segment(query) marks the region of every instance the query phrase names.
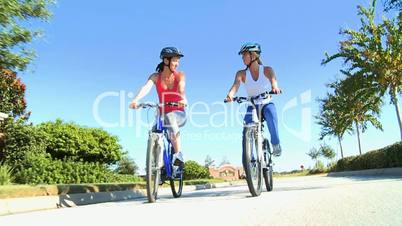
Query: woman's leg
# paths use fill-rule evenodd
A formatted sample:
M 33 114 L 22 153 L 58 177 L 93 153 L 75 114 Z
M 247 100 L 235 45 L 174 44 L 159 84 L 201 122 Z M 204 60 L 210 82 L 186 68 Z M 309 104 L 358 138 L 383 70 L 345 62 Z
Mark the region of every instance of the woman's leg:
M 186 116 L 184 112 L 180 111 L 175 111 L 165 114 L 165 126 L 168 130 L 171 142 L 175 151 L 175 153 L 180 152 L 181 148 L 180 136 L 180 132 L 179 128 L 183 126 L 185 124 L 186 120 Z
M 263 114 L 265 121 L 266 119 L 267 126 L 271 136 L 271 141 L 272 145 L 279 145 L 280 143 L 278 131 L 278 120 L 277 116 L 276 109 L 275 105 L 272 103 L 266 104 L 268 105 L 263 106 Z
M 170 112 L 166 114 L 165 115 L 165 127 L 167 127 L 169 134 L 170 140 L 172 144 L 175 154 L 179 154 L 181 151 L 181 145 L 180 132 L 179 127 L 181 127 L 185 124 L 186 120 L 186 116 L 184 112 L 180 111 L 173 111 L 175 112 Z M 181 154 L 178 160 L 183 161 Z
M 252 123 L 252 114 L 253 108 L 252 106 L 248 106 L 246 112 L 246 113 L 244 117 L 244 128 L 243 132 L 245 130 L 245 126 L 246 127 Z

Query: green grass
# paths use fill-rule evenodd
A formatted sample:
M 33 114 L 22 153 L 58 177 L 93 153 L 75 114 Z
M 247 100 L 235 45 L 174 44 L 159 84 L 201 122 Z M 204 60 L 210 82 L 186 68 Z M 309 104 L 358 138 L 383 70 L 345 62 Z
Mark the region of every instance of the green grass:
M 309 171 L 307 170 L 303 170 L 305 171 L 290 172 L 278 173 L 274 173 L 273 176 L 274 178 L 278 178 L 293 177 L 305 176 L 309 175 Z
M 145 189 L 145 182 L 140 182 L 138 183 L 131 183 L 109 184 L 71 184 L 49 185 L 8 185 L 0 186 L 0 199 L 9 198 L 27 197 L 40 196 L 47 196 L 69 194 L 83 193 L 100 192 L 104 192 L 119 191 L 139 189 Z

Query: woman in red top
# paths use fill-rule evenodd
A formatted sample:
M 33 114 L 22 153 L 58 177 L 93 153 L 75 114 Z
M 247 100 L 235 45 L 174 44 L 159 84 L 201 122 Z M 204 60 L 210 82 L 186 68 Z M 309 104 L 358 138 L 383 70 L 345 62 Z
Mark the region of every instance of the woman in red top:
M 136 109 L 139 101 L 141 99 L 148 94 L 154 84 L 158 93 L 159 101 L 162 104 L 171 102 L 175 102 L 181 104 L 178 106 L 164 106 L 159 109 L 164 119 L 164 125 L 169 131 L 171 140 L 175 153 L 173 156 L 173 162 L 178 165 L 184 162 L 182 155 L 180 141 L 180 135 L 179 128 L 185 124 L 186 118 L 184 107 L 188 103 L 185 94 L 185 76 L 183 72 L 176 71 L 180 60 L 183 55 L 179 50 L 174 47 L 167 47 L 162 49 L 160 56 L 162 62 L 158 64 L 156 73 L 151 74 L 144 86 L 140 90 L 130 104 L 130 108 Z

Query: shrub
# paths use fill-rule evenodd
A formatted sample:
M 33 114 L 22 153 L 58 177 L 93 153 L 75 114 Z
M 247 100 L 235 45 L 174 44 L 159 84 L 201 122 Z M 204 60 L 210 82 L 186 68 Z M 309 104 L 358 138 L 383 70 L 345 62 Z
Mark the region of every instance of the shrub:
M 352 156 L 344 158 L 339 160 L 333 168 L 331 168 L 331 171 L 336 171 L 359 170 L 370 169 L 385 168 L 398 167 L 402 167 L 402 142 L 399 142 L 392 145 L 385 147 L 381 149 L 368 152 L 360 156 Z
M 117 175 L 107 168 L 106 164 L 81 162 L 76 162 L 69 160 L 53 160 L 48 153 L 27 153 L 27 157 L 22 164 L 22 169 L 16 173 L 15 178 L 16 182 L 24 184 L 66 184 L 89 183 L 95 183 L 126 182 L 130 182 L 134 180 L 134 176 L 127 181 L 128 177 L 120 176 Z
M 11 183 L 13 178 L 12 175 L 12 168 L 9 166 L 5 164 L 1 164 L 3 165 L 0 165 L 0 185 L 6 185 Z
M 317 160 L 315 164 L 315 165 L 314 169 L 311 170 L 307 173 L 310 174 L 317 174 L 326 172 L 327 169 L 325 167 L 322 161 L 318 160 Z
M 67 124 L 63 123 L 59 120 L 54 123 L 47 123 L 40 126 L 35 126 L 28 124 L 22 119 L 15 120 L 10 117 L 5 123 L 1 131 L 5 133 L 4 146 L 0 151 L 0 161 L 4 161 L 7 165 L 12 165 L 15 176 L 15 182 L 20 183 L 36 184 L 43 183 L 49 184 L 72 183 L 94 183 L 117 182 L 135 182 L 139 180 L 138 177 L 123 175 L 118 175 L 114 173 L 108 168 L 108 164 L 116 161 L 120 159 L 122 155 L 121 147 L 117 142 L 117 138 L 100 129 L 83 128 L 71 123 Z
M 315 165 L 315 169 L 318 171 L 323 172 L 325 171 L 325 167 L 322 161 L 318 160 Z
M 79 126 L 73 123 L 65 123 L 61 120 L 56 120 L 56 122 L 49 122 L 43 123 L 37 126 L 38 129 L 46 134 L 46 152 L 50 153 L 53 159 L 63 159 L 67 158 L 75 161 L 96 162 L 110 164 L 115 163 L 121 159 L 123 153 L 121 147 L 118 143 L 118 138 L 109 134 L 105 130 L 94 128 L 87 128 Z
M 45 134 L 38 130 L 32 125 L 27 125 L 23 119 L 14 120 L 13 118 L 10 118 L 5 121 L 2 131 L 5 135 L 4 142 L 4 148 L 0 150 L 0 161 L 4 161 L 4 162 L 14 166 L 17 171 L 20 164 L 24 159 L 27 153 L 33 151 L 44 151 L 45 143 L 42 141 L 45 140 Z
M 189 160 L 191 161 L 186 161 L 185 164 L 184 175 L 183 175 L 185 180 L 200 179 L 207 179 L 211 178 L 209 171 L 206 167 L 202 166 L 195 161 L 193 161 Z
M 134 175 L 137 173 L 138 169 L 138 167 L 134 160 L 131 158 L 126 154 L 122 157 L 122 159 L 118 161 L 116 170 L 114 171 L 120 174 Z

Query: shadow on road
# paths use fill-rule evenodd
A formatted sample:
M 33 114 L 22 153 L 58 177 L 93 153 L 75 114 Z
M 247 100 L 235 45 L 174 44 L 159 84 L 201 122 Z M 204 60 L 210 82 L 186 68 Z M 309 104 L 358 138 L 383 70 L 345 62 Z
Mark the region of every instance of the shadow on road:
M 223 191 L 209 190 L 203 190 L 192 192 L 191 194 L 187 194 L 183 193 L 182 197 L 184 198 L 203 197 L 216 197 L 231 196 L 235 195 L 244 194 L 244 197 L 251 197 L 249 191 L 244 189 L 246 187 L 242 186 L 235 186 L 239 188 L 239 190 L 227 190 Z
M 197 198 L 218 197 L 226 197 L 230 199 L 237 199 L 248 198 L 252 197 L 249 192 L 247 188 L 247 186 L 243 186 L 237 185 L 238 186 L 233 186 L 231 190 L 224 190 L 217 188 L 218 189 L 198 190 L 189 192 L 183 191 L 183 193 L 181 197 L 176 199 L 171 194 L 167 193 L 160 196 L 159 195 L 158 201 L 182 200 L 184 201 L 188 199 Z M 143 204 L 148 203 L 145 199 Z
M 335 176 L 329 175 L 326 177 L 331 178 L 344 178 L 356 181 L 365 181 L 382 180 L 402 180 L 402 176 L 395 176 L 377 175 L 357 175 L 339 176 Z
M 366 181 L 383 180 L 402 180 L 402 177 L 398 176 L 371 176 L 373 175 L 367 176 L 356 176 L 352 175 L 354 176 L 328 176 L 328 178 L 344 178 L 355 181 Z
M 378 180 L 395 180 L 402 180 L 402 177 L 388 176 L 380 176 L 346 176 L 338 177 L 331 176 L 323 177 L 309 181 L 304 180 L 290 181 L 286 181 L 286 183 L 279 182 L 276 187 L 274 182 L 274 190 L 270 193 L 295 191 L 327 189 L 339 186 L 343 186 L 354 182 L 358 183 L 367 181 L 368 182 L 372 181 L 378 183 Z M 213 198 L 216 197 L 218 201 L 223 198 L 228 199 L 242 199 L 253 198 L 250 193 L 246 185 L 238 185 L 230 187 L 230 189 L 220 188 L 204 190 L 198 190 L 189 192 L 183 191 L 182 197 L 175 199 L 168 189 L 160 195 L 157 202 L 184 201 L 196 198 L 201 198 L 199 201 L 202 201 L 202 198 Z M 147 198 L 137 199 L 136 201 L 140 200 L 144 204 L 148 204 Z M 267 194 L 267 192 L 264 185 L 263 189 L 263 193 Z
M 313 186 L 309 187 L 303 186 L 305 187 L 292 186 L 294 187 L 284 187 L 274 188 L 273 192 L 278 191 L 276 192 L 284 191 L 288 191 L 307 190 L 322 189 L 329 188 L 326 186 Z

